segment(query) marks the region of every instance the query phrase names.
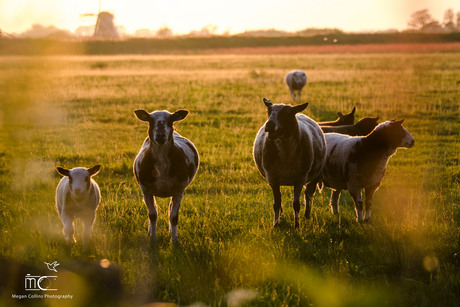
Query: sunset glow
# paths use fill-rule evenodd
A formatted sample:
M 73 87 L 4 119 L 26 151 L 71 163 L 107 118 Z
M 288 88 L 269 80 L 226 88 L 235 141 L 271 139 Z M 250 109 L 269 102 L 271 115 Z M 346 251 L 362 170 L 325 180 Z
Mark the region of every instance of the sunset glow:
M 460 10 L 459 2 L 455 0 L 422 1 L 408 0 L 404 1 L 392 0 L 388 1 L 380 0 L 374 1 L 360 0 L 340 1 L 342 0 L 312 1 L 287 0 L 245 1 L 241 0 L 223 1 L 198 0 L 194 1 L 176 0 L 165 1 L 137 0 L 128 1 L 116 0 L 106 0 L 101 2 L 101 9 L 115 14 L 115 24 L 124 26 L 128 33 L 132 33 L 138 29 L 157 29 L 164 26 L 171 28 L 175 34 L 182 34 L 211 25 L 217 26 L 217 33 L 239 33 L 245 30 L 272 29 L 295 31 L 311 27 L 322 28 L 337 28 L 347 31 L 375 31 L 391 29 L 402 30 L 407 29 L 407 22 L 412 12 L 427 8 L 434 18 L 442 22 L 445 10 L 452 8 L 455 12 Z M 84 15 L 89 13 L 97 14 L 99 9 L 99 0 L 64 1 L 54 0 L 18 0 L 12 1 L 0 0 L 0 29 L 9 33 L 18 33 L 28 30 L 34 23 L 73 31 L 81 26 L 93 25 L 96 17 Z

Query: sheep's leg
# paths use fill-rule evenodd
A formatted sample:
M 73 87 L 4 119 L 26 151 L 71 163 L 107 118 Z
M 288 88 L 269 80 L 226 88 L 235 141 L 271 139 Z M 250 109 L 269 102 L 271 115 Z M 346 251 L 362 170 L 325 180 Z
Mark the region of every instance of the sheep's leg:
M 177 233 L 178 215 L 183 193 L 179 193 L 181 194 L 174 195 L 170 203 L 169 212 L 170 223 L 169 225 L 171 236 L 173 243 L 177 242 L 177 237 L 178 237 Z
M 95 216 L 95 213 L 86 218 L 84 221 L 83 240 L 83 248 L 84 250 L 88 250 L 89 246 L 92 228 L 95 220 L 96 214 Z
M 297 95 L 299 104 L 301 101 L 301 97 L 302 89 L 301 89 L 299 91 L 298 89 L 298 94 Z
M 373 186 L 368 188 L 365 188 L 365 214 L 364 221 L 367 222 L 370 220 L 371 216 L 371 209 L 373 200 L 373 196 L 378 187 L 378 184 L 377 186 Z
M 274 210 L 274 220 L 273 224 L 274 226 L 278 226 L 279 225 L 279 221 L 281 210 L 281 197 L 280 186 L 278 185 L 271 185 L 272 190 L 274 198 L 273 208 Z
M 291 90 L 291 97 L 292 101 L 296 101 L 296 96 L 295 91 L 291 89 L 290 92 Z
M 361 197 L 361 189 L 358 189 L 354 190 L 349 190 L 350 193 L 355 203 L 355 209 L 357 216 L 357 221 L 361 223 L 363 222 L 363 201 Z
M 144 201 L 147 207 L 149 216 L 149 227 L 148 229 L 149 235 L 152 240 L 156 240 L 156 232 L 157 212 L 157 208 L 154 196 L 152 192 L 147 189 L 142 189 L 144 198 Z
M 312 181 L 307 184 L 305 192 L 305 203 L 306 201 L 305 208 L 305 217 L 306 219 L 310 219 L 311 215 L 312 206 L 315 193 L 317 185 L 317 181 Z
M 294 186 L 294 198 L 293 203 L 294 215 L 295 227 L 298 228 L 299 226 L 299 221 L 300 203 L 300 197 L 303 185 L 301 184 L 299 184 Z
M 341 192 L 341 190 L 332 190 L 331 196 L 330 203 L 331 210 L 334 215 L 339 213 L 339 208 L 338 203 L 340 198 Z
M 72 244 L 76 242 L 74 235 L 75 230 L 74 229 L 73 221 L 73 217 L 69 216 L 64 213 L 61 215 L 61 219 L 64 226 L 63 228 L 63 232 L 65 237 L 65 239 L 68 245 Z

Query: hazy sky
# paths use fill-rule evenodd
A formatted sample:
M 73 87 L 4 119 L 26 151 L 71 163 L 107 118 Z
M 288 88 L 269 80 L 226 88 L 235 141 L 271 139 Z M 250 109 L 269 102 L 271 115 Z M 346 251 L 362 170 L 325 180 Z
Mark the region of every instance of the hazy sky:
M 333 27 L 348 31 L 367 31 L 391 29 L 403 30 L 407 28 L 407 22 L 412 12 L 427 8 L 435 19 L 442 22 L 445 10 L 452 8 L 455 12 L 460 11 L 460 0 L 454 0 L 261 0 L 102 0 L 102 9 L 112 12 L 115 16 L 115 24 L 124 26 L 131 33 L 140 28 L 157 29 L 164 25 L 170 27 L 176 35 L 200 29 L 207 25 L 217 25 L 219 34 L 226 31 L 233 33 L 249 30 L 274 28 L 281 30 L 293 31 L 313 27 Z M 78 26 L 95 24 L 95 17 L 80 17 L 81 13 L 98 13 L 99 0 L 0 0 L 0 29 L 9 33 L 19 33 L 28 29 L 34 24 L 50 25 L 74 31 Z

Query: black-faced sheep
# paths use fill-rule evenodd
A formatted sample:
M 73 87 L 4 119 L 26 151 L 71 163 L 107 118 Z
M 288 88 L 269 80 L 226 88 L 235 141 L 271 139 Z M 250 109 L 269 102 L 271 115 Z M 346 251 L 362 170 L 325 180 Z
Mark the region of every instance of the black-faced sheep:
M 341 112 L 337 112 L 338 119 L 334 121 L 329 121 L 319 122 L 317 123 L 321 126 L 336 126 L 349 125 L 353 125 L 354 123 L 354 116 L 356 109 L 354 106 L 351 112 L 344 115 Z
M 144 110 L 136 110 L 135 114 L 139 120 L 149 122 L 148 135 L 134 161 L 134 173 L 138 183 L 143 193 L 145 203 L 147 207 L 149 215 L 149 235 L 152 240 L 156 240 L 156 231 L 157 211 L 155 197 L 172 197 L 169 208 L 170 232 L 173 243 L 177 241 L 177 235 L 178 213 L 184 191 L 194 178 L 199 165 L 199 155 L 193 143 L 174 131 L 173 123 L 184 119 L 189 112 L 185 110 L 179 110 L 173 113 L 165 111 L 157 111 L 150 113 Z
M 84 222 L 83 239 L 83 245 L 84 249 L 88 249 L 92 227 L 96 217 L 96 211 L 100 202 L 101 196 L 99 186 L 91 177 L 97 174 L 100 169 L 100 165 L 96 165 L 91 168 L 78 167 L 69 170 L 61 167 L 57 167 L 57 171 L 64 176 L 60 181 L 56 190 L 56 208 L 64 226 L 63 230 L 65 238 L 68 244 L 75 243 L 73 222 L 75 218 L 79 218 Z
M 264 102 L 268 111 L 268 120 L 260 129 L 255 139 L 253 151 L 255 163 L 262 176 L 266 178 L 272 190 L 274 198 L 274 226 L 278 225 L 281 211 L 281 199 L 280 186 L 294 186 L 294 195 L 293 206 L 295 217 L 295 226 L 299 227 L 300 196 L 303 186 L 309 182 L 314 182 L 315 186 L 311 189 L 305 191 L 305 200 L 309 193 L 313 194 L 323 166 L 325 162 L 326 146 L 324 135 L 317 123 L 303 114 L 297 114 L 307 107 L 308 103 L 295 106 L 280 104 L 273 104 L 264 98 Z M 311 208 L 307 202 L 305 210 L 305 217 L 310 218 Z
M 356 123 L 352 125 L 332 126 L 321 126 L 322 131 L 325 133 L 336 133 L 345 134 L 351 136 L 364 136 L 372 132 L 374 128 L 378 125 L 378 117 L 366 117 L 361 119 Z
M 307 81 L 307 76 L 305 72 L 301 70 L 293 70 L 286 75 L 285 80 L 287 85 L 288 85 L 291 95 L 292 100 L 300 102 L 301 100 L 301 95 L 303 87 L 306 85 Z
M 327 151 L 327 159 L 321 174 L 321 179 L 325 186 L 330 187 L 332 190 L 330 205 L 334 214 L 338 214 L 338 203 L 340 196 L 341 190 L 348 190 L 354 201 L 358 221 L 363 223 L 363 215 L 365 211 L 364 221 L 368 221 L 371 216 L 372 199 L 382 180 L 389 160 L 396 152 L 398 147 L 411 148 L 414 144 L 414 139 L 410 133 L 402 126 L 403 120 L 399 121 L 392 120 L 380 124 L 368 135 L 364 137 L 353 137 L 346 135 L 334 133 L 326 133 Z M 361 192 L 363 188 L 365 192 L 365 207 L 363 207 L 363 201 L 361 197 Z M 312 203 L 312 197 L 308 200 Z

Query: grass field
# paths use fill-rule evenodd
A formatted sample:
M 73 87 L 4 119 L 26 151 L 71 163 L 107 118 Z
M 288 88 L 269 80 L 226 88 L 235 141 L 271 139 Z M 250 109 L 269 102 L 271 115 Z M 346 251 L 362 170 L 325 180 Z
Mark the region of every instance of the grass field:
M 360 53 L 232 55 L 185 55 L 69 57 L 0 57 L 0 255 L 39 266 L 54 260 L 64 264 L 84 259 L 98 262 L 105 258 L 121 270 L 124 293 L 120 306 L 141 305 L 147 302 L 169 302 L 184 306 L 199 302 L 208 305 L 253 306 L 455 306 L 460 298 L 460 54 L 456 52 L 431 53 Z M 355 221 L 353 201 L 347 192 L 342 194 L 340 216 L 332 216 L 328 205 L 329 189 L 316 194 L 311 220 L 301 219 L 300 229 L 293 228 L 292 188 L 282 188 L 284 215 L 280 229 L 273 229 L 272 195 L 267 183 L 257 171 L 252 158 L 252 145 L 257 131 L 267 118 L 262 97 L 290 104 L 290 96 L 283 79 L 286 72 L 294 68 L 303 68 L 310 79 L 303 96 L 310 104 L 304 113 L 316 120 L 335 120 L 337 111 L 347 112 L 357 106 L 357 117 L 379 116 L 381 120 L 404 118 L 406 127 L 417 140 L 413 148 L 399 151 L 390 161 L 383 183 L 374 198 L 373 224 L 361 225 Z M 197 176 L 186 191 L 179 214 L 179 245 L 173 247 L 168 230 L 167 199 L 159 200 L 158 246 L 149 248 L 147 211 L 132 172 L 132 163 L 147 133 L 147 126 L 135 118 L 133 111 L 139 107 L 148 110 L 185 108 L 191 112 L 185 120 L 176 124 L 177 131 L 194 142 L 200 154 L 201 163 Z M 77 245 L 68 250 L 63 241 L 62 226 L 54 207 L 54 190 L 60 178 L 54 167 L 92 166 L 99 162 L 103 167 L 95 178 L 101 188 L 102 198 L 93 232 L 93 244 L 89 253 L 83 253 L 81 246 L 81 223 L 77 223 Z M 84 305 L 85 283 L 70 289 L 77 298 L 66 302 L 69 306 Z M 7 287 L 0 301 L 0 307 L 28 303 L 13 301 Z M 64 277 L 58 287 L 69 289 Z M 44 301 L 44 305 L 55 306 L 55 301 Z

